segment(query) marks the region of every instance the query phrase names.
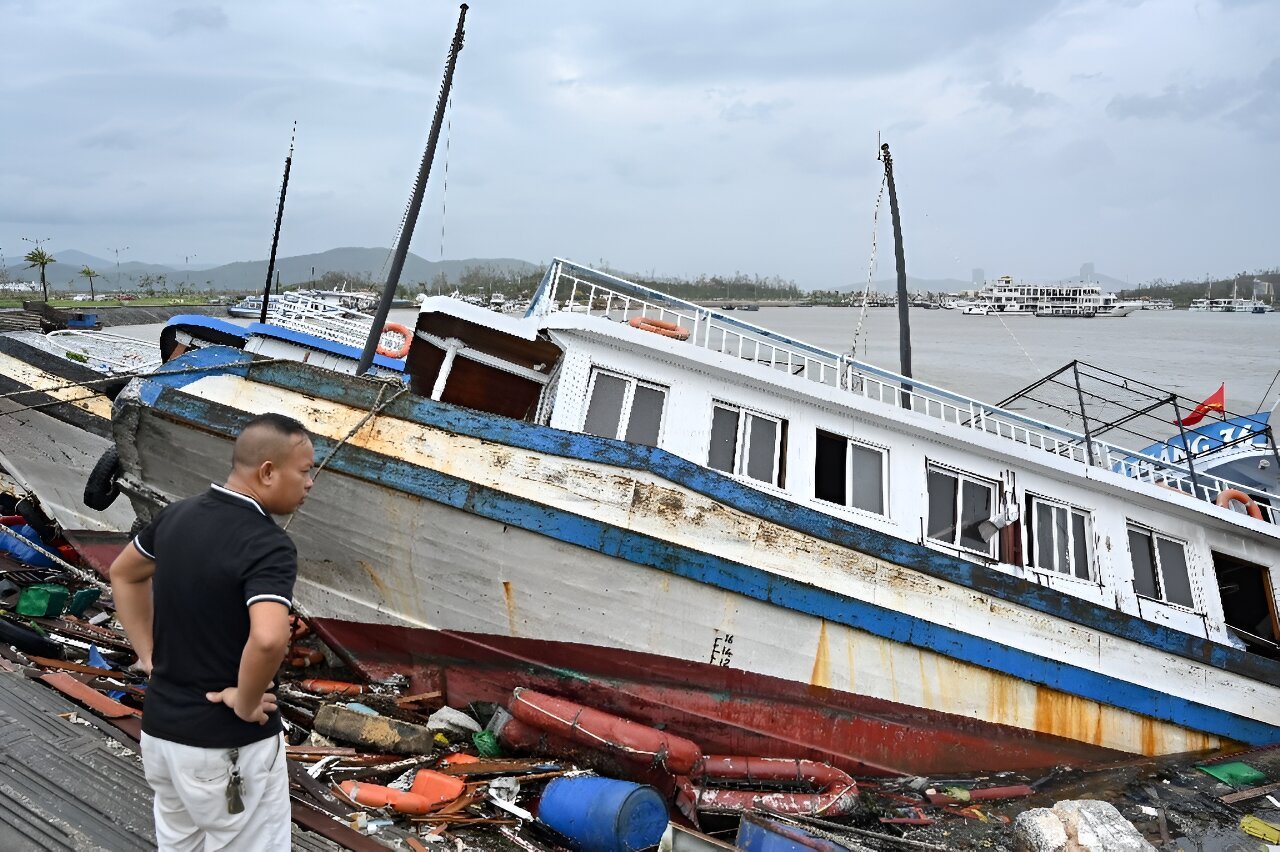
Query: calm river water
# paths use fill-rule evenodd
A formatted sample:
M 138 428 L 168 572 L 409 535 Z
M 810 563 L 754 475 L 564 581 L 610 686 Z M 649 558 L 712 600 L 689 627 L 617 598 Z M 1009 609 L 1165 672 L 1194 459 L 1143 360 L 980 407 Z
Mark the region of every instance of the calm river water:
M 1228 411 L 1255 412 L 1280 368 L 1280 313 L 1257 315 L 1142 310 L 1121 318 L 1051 318 L 963 315 L 957 310 L 910 310 L 913 374 L 919 379 L 989 403 L 998 401 L 1076 359 L 1201 401 L 1225 382 Z M 788 308 L 739 313 L 735 317 L 837 352 L 850 350 L 861 308 Z M 896 308 L 868 308 L 855 352 L 858 359 L 897 372 L 899 368 L 899 335 Z M 1275 403 L 1280 387 L 1278 380 L 1266 400 L 1266 409 Z

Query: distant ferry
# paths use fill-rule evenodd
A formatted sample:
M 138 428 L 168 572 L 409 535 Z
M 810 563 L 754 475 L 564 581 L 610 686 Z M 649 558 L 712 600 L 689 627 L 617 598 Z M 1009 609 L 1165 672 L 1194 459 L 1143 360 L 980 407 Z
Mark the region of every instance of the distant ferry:
M 1156 299 L 1148 299 L 1142 300 L 1142 309 L 1155 311 L 1174 310 L 1174 305 L 1172 299 L 1164 298 L 1158 298 Z
M 964 314 L 978 315 L 1060 317 L 1094 317 L 1098 316 L 1121 317 L 1140 309 L 1141 303 L 1121 301 L 1111 294 L 1104 294 L 1098 285 L 1086 282 L 1072 282 L 1053 284 L 1015 283 L 1011 276 L 1003 276 L 979 292 L 973 300 L 960 305 Z
M 1215 299 L 1194 299 L 1188 310 L 1195 312 L 1244 313 L 1268 313 L 1268 307 L 1266 303 L 1255 299 L 1231 298 L 1219 298 Z

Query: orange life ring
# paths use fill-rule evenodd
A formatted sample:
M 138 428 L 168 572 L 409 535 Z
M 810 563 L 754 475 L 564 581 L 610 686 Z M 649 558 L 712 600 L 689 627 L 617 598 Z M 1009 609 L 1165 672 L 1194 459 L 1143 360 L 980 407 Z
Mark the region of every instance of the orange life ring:
M 393 350 L 383 345 L 380 341 L 376 351 L 379 355 L 394 359 L 401 359 L 405 357 L 409 350 L 413 335 L 405 326 L 397 323 L 387 323 L 384 327 L 382 334 L 397 333 L 402 337 L 402 345 L 397 349 Z
M 1232 501 L 1241 503 L 1249 516 L 1258 520 L 1263 520 L 1263 515 L 1260 507 L 1248 494 L 1236 489 L 1227 489 L 1220 492 L 1214 502 L 1217 506 L 1229 508 Z
M 763 808 L 783 813 L 816 816 L 835 816 L 850 813 L 858 803 L 856 783 L 848 774 L 830 765 L 811 760 L 707 755 L 692 776 L 677 777 L 678 798 L 695 810 L 719 810 L 743 812 L 755 808 Z M 766 791 L 710 786 L 713 781 L 785 786 L 793 789 Z M 816 792 L 799 791 L 793 788 L 798 783 L 818 788 Z
M 630 326 L 637 329 L 654 333 L 682 341 L 688 339 L 691 333 L 688 329 L 668 321 L 641 316 L 633 318 L 628 322 Z

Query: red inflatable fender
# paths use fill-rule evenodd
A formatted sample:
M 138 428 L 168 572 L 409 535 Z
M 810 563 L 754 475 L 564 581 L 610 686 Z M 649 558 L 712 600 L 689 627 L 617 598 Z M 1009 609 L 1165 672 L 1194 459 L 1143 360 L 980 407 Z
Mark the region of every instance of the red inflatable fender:
M 702 757 L 702 749 L 693 741 L 602 711 L 567 700 L 523 688 L 515 688 L 508 710 L 516 719 L 538 729 L 563 736 L 575 742 L 604 750 L 644 764 L 663 766 L 676 775 L 689 775 Z
M 840 769 L 816 761 L 791 759 L 708 755 L 691 775 L 677 779 L 679 797 L 697 810 L 713 810 L 743 812 L 753 809 L 765 809 L 787 814 L 818 816 L 840 816 L 852 812 L 857 804 L 857 789 L 855 780 Z M 815 791 L 781 790 L 756 790 L 712 787 L 714 781 L 730 781 L 740 784 L 757 784 L 763 787 L 783 785 L 817 787 Z

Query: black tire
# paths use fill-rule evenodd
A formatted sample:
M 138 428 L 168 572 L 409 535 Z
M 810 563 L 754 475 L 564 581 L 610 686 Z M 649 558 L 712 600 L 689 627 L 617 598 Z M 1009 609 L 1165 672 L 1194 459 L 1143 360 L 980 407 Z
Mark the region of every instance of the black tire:
M 95 510 L 102 511 L 107 509 L 119 495 L 118 479 L 122 472 L 122 468 L 116 447 L 111 445 L 101 456 L 90 473 L 84 490 L 83 499 L 86 506 Z

